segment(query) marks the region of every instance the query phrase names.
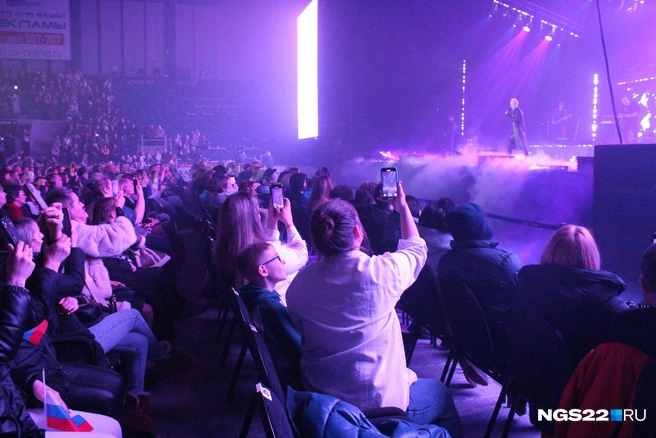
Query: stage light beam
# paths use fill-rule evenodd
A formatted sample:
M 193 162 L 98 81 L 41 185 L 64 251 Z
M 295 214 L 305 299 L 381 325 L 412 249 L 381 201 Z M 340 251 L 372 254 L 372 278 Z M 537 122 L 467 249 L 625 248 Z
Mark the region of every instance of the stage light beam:
M 592 137 L 593 143 L 596 139 L 598 126 L 597 123 L 597 113 L 598 95 L 598 91 L 599 75 L 595 73 L 593 80 L 594 87 L 593 90 L 593 120 L 591 129 L 592 131 Z
M 318 137 L 318 18 L 318 0 L 313 0 L 297 18 L 297 99 L 298 121 L 298 139 Z
M 553 38 L 549 35 L 546 35 L 545 38 L 545 40 L 550 41 L 552 41 Z
M 523 27 L 523 31 L 528 32 L 532 31 L 531 30 L 529 26 L 527 25 Z

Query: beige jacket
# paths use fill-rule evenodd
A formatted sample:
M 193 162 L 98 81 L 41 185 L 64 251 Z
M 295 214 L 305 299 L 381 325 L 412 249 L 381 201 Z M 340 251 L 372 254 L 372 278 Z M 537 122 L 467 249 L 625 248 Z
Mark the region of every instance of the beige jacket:
M 83 290 L 83 294 L 106 306 L 112 294 L 112 288 L 110 282 L 109 274 L 102 261 L 102 257 L 112 257 L 120 254 L 136 242 L 136 235 L 133 226 L 126 217 L 118 217 L 114 223 L 90 226 L 76 221 L 71 222 L 78 235 L 78 246 L 85 254 L 85 286 Z M 119 310 L 130 307 L 128 302 L 118 305 Z

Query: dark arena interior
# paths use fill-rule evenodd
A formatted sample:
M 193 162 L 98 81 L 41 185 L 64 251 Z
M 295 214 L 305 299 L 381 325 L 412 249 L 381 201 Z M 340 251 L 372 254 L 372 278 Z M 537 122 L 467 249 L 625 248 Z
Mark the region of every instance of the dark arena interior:
M 0 257 L 5 284 L 0 312 L 0 348 L 3 352 L 0 436 L 68 436 L 69 431 L 98 437 L 310 437 L 389 436 L 656 437 L 656 142 L 656 0 L 8 0 L 0 4 L 0 214 L 4 231 Z

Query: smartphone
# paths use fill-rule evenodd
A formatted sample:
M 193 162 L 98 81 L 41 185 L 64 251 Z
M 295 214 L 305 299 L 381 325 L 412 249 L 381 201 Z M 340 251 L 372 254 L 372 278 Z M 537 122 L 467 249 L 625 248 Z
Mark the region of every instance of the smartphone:
M 273 208 L 280 210 L 284 207 L 283 195 L 283 191 L 282 184 L 276 183 L 270 185 L 270 189 L 272 198 L 272 204 Z
M 119 181 L 115 180 L 113 180 L 111 181 L 112 191 L 113 197 L 116 197 L 118 195 L 119 189 Z
M 40 210 L 44 210 L 47 206 L 39 190 L 31 183 L 26 183 L 24 187 L 25 192 L 33 201 L 39 208 Z
M 268 185 L 259 185 L 257 189 L 258 193 L 261 194 L 270 194 L 270 186 Z
M 396 167 L 387 167 L 381 169 L 381 173 L 382 193 L 384 199 L 390 200 L 396 198 L 398 194 L 397 192 L 398 174 Z
M 71 222 L 68 208 L 63 208 L 62 211 L 63 215 L 62 226 L 62 233 L 69 237 L 71 237 Z
M 12 221 L 9 217 L 2 217 L 0 221 L 2 224 L 2 228 L 4 232 L 7 239 L 7 243 L 11 243 L 15 248 L 20 239 L 20 238 L 14 225 Z
M 137 193 L 138 181 L 136 178 L 133 178 L 133 181 L 134 193 Z

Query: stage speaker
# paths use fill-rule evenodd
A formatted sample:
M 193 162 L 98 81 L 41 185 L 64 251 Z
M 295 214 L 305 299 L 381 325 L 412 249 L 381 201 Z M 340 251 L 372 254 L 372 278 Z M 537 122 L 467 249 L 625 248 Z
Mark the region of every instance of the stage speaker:
M 588 156 L 584 157 L 576 157 L 577 163 L 577 170 L 580 171 L 585 171 L 592 170 L 594 165 L 594 157 L 591 157 Z
M 652 166 L 656 166 L 656 145 L 641 144 L 637 145 L 599 145 L 595 147 L 594 162 L 592 228 L 601 253 L 602 261 L 602 268 L 620 275 L 625 281 L 633 283 L 637 281 L 642 253 L 652 242 L 652 234 L 656 229 L 656 171 Z

